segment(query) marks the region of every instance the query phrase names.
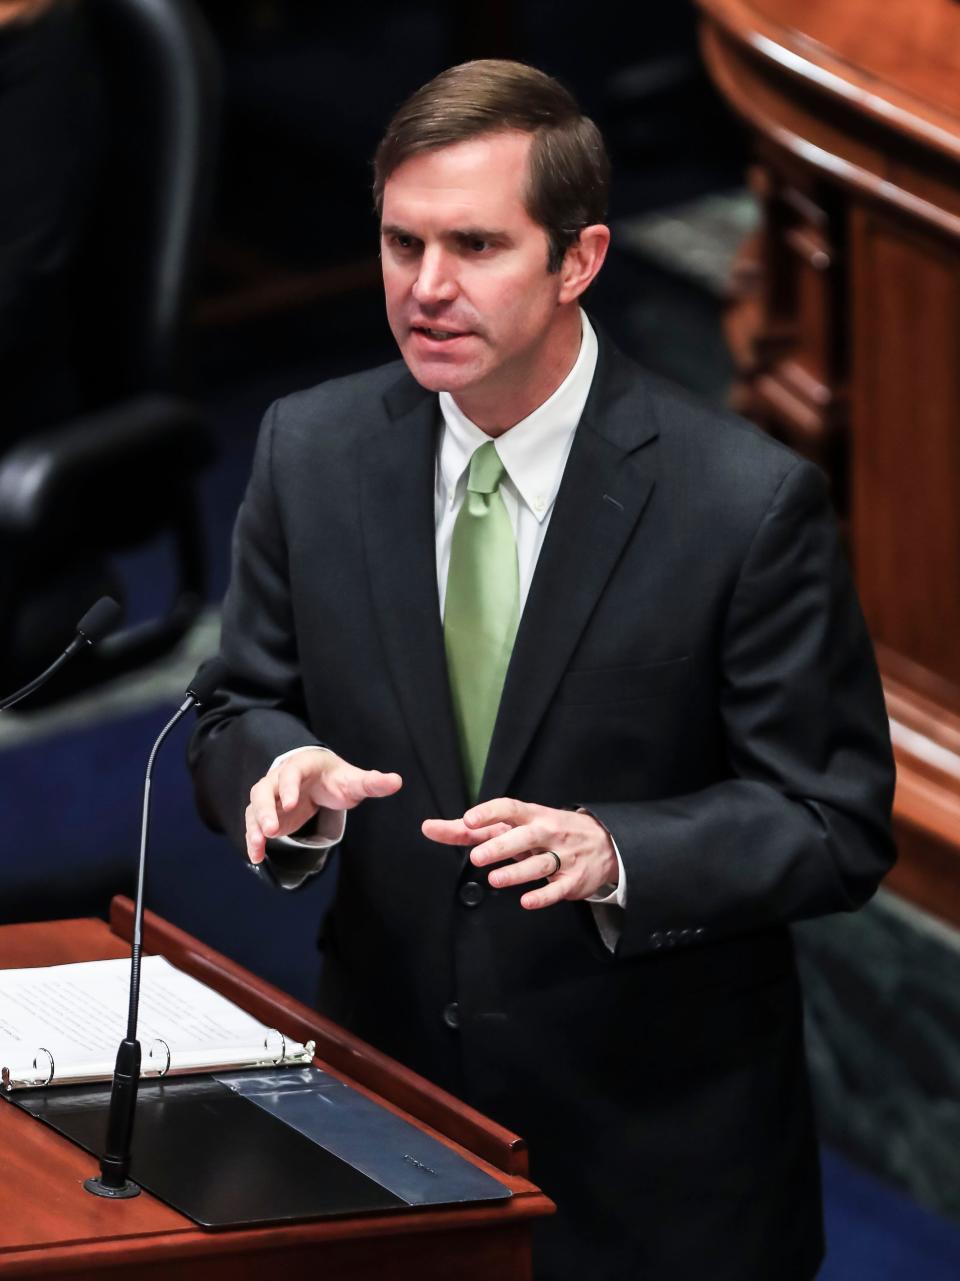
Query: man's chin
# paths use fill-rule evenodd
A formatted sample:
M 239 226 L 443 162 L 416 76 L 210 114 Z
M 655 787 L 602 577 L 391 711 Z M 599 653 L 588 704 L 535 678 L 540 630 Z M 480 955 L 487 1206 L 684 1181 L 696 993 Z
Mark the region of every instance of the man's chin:
M 444 391 L 454 393 L 468 389 L 477 381 L 476 373 L 445 363 L 440 360 L 422 360 L 405 351 L 401 351 L 403 358 L 412 377 L 425 389 L 432 392 Z
M 432 392 L 450 390 L 446 383 L 450 380 L 444 378 L 439 371 L 422 368 L 418 362 L 413 362 L 404 357 L 408 370 L 421 387 Z

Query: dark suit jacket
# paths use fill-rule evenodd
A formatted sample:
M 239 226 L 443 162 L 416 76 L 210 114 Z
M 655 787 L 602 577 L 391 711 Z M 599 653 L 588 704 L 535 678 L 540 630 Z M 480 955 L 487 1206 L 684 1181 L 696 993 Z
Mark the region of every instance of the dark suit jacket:
M 603 342 L 596 377 L 579 426 L 517 637 L 480 794 L 589 808 L 613 833 L 625 864 L 629 901 L 616 954 L 605 951 L 585 903 L 525 913 L 516 890 L 493 892 L 460 852 L 421 837 L 424 816 L 458 817 L 467 807 L 447 684 L 436 582 L 433 501 L 438 405 L 398 363 L 286 398 L 268 411 L 235 536 L 233 579 L 224 605 L 223 652 L 233 679 L 201 719 L 191 750 L 202 812 L 240 843 L 247 792 L 279 752 L 321 739 L 353 763 L 401 771 L 405 785 L 395 797 L 366 803 L 348 816 L 336 903 L 324 933 L 323 1007 L 336 1019 L 528 1139 L 534 1176 L 561 1208 L 538 1240 L 538 1276 L 688 1281 L 800 1281 L 813 1275 L 822 1250 L 817 1162 L 803 1056 L 800 1003 L 787 922 L 862 904 L 890 863 L 892 769 L 880 683 L 818 470 L 756 431 L 650 387 L 633 364 Z

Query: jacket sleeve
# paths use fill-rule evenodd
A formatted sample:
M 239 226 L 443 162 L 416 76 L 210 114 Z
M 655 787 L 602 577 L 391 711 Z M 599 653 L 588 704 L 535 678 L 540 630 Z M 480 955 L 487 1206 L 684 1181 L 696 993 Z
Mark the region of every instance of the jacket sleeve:
M 251 478 L 234 528 L 230 585 L 224 598 L 220 653 L 230 671 L 226 682 L 199 718 L 187 752 L 200 813 L 209 826 L 225 832 L 240 848 L 244 848 L 244 814 L 252 785 L 266 773 L 275 758 L 294 748 L 321 743 L 307 726 L 298 649 L 291 606 L 286 539 L 273 479 L 273 441 L 279 407 L 276 403 L 267 411 L 260 432 Z M 316 860 L 323 850 L 297 856 Z M 285 857 L 271 848 L 272 862 Z
M 720 706 L 730 777 L 694 793 L 652 802 L 584 804 L 613 834 L 626 869 L 627 900 L 617 954 L 627 956 L 760 930 L 797 919 L 861 906 L 895 859 L 890 824 L 894 777 L 888 725 L 878 671 L 819 470 L 800 461 L 783 478 L 753 537 L 739 574 L 722 630 Z

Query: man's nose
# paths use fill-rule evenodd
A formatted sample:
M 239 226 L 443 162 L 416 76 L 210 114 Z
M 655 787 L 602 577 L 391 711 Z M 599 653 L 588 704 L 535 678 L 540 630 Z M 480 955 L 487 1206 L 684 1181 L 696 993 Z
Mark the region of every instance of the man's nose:
M 458 289 L 455 272 L 455 265 L 448 254 L 439 246 L 431 246 L 424 249 L 421 257 L 417 277 L 412 290 L 415 300 L 422 305 L 452 301 L 455 297 Z

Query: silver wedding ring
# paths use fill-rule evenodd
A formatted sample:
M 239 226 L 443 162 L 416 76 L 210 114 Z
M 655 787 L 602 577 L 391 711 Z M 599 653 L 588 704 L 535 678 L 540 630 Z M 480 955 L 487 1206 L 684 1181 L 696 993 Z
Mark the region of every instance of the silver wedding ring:
M 562 862 L 560 857 L 555 851 L 549 850 L 543 851 L 555 860 L 555 865 L 553 869 L 546 874 L 546 880 L 557 874 L 561 870 Z

